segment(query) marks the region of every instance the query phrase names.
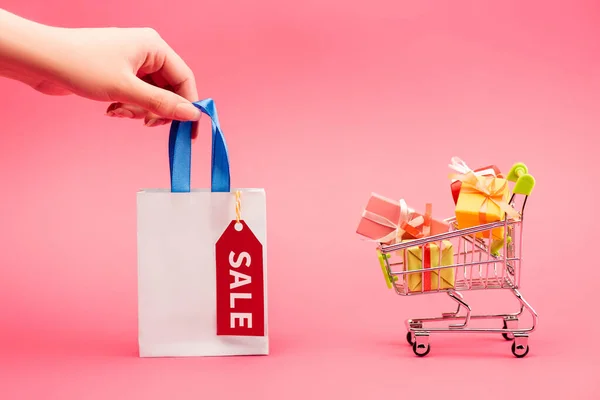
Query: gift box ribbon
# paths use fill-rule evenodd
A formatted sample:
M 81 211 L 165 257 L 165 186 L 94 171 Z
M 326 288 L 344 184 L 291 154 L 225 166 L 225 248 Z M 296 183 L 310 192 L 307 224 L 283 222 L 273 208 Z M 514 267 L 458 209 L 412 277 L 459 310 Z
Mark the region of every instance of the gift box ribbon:
M 423 255 L 423 264 L 422 264 L 424 269 L 431 269 L 431 255 L 430 244 L 428 243 L 424 245 L 423 250 L 424 254 Z M 422 281 L 424 291 L 431 291 L 431 272 L 425 272 Z M 441 248 L 440 251 L 441 253 Z
M 458 157 L 452 157 L 451 161 L 450 168 L 454 170 L 460 174 L 467 174 L 468 172 L 472 172 L 478 176 L 491 176 L 499 178 L 505 178 L 495 165 L 492 165 L 485 167 L 473 170 L 461 159 Z M 455 178 L 452 183 L 457 182 Z
M 453 157 L 451 158 L 451 162 L 449 165 L 450 168 L 454 170 L 459 174 L 464 175 L 470 173 L 468 172 L 473 172 L 463 160 L 458 157 Z

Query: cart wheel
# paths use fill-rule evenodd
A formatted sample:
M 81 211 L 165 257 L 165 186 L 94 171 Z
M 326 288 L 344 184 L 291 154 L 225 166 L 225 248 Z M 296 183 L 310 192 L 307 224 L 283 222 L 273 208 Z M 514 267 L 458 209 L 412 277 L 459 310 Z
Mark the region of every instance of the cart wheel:
M 502 333 L 503 338 L 508 341 L 510 341 L 514 339 L 514 335 L 510 333 Z M 503 329 L 507 329 L 507 324 L 505 320 L 503 324 Z
M 409 332 L 411 331 L 407 332 L 406 338 L 409 345 L 413 345 L 414 344 L 414 340 L 411 332 Z
M 429 354 L 430 350 L 430 346 L 427 342 L 426 348 L 424 344 L 417 345 L 417 344 L 416 340 L 413 344 L 413 351 L 416 355 L 420 357 L 424 357 Z
M 522 358 L 526 356 L 528 354 L 529 350 L 529 346 L 527 345 L 523 346 L 523 345 L 516 346 L 516 342 L 513 342 L 512 347 L 511 349 L 514 356 L 518 358 Z

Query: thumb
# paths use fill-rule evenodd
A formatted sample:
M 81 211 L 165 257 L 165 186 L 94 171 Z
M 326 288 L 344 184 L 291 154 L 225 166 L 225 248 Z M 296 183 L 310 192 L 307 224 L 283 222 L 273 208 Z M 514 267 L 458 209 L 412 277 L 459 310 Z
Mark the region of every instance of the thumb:
M 188 121 L 196 121 L 200 119 L 201 113 L 191 102 L 180 96 L 172 92 L 147 83 L 136 77 L 133 81 L 130 89 L 126 93 L 126 98 L 121 101 L 137 105 L 163 118 L 171 120 Z

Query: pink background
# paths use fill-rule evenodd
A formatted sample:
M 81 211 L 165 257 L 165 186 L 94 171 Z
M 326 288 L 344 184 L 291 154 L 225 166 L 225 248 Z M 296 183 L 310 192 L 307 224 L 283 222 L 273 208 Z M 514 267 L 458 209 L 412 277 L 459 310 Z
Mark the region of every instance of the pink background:
M 76 98 L 48 98 L 18 83 L 0 79 L 0 181 L 2 186 L 0 206 L 0 399 L 85 399 L 244 398 L 248 399 L 345 398 L 359 399 L 456 397 L 497 399 L 513 397 L 596 399 L 600 397 L 597 369 L 599 352 L 598 283 L 600 278 L 596 243 L 590 239 L 597 224 L 598 145 L 600 90 L 600 4 L 594 1 L 544 2 L 381 1 L 360 2 L 312 0 L 286 2 L 273 0 L 144 2 L 55 0 L 51 2 L 4 0 L 3 7 L 44 23 L 68 26 L 153 26 L 185 58 L 197 75 L 200 95 L 215 98 L 231 152 L 233 186 L 265 187 L 268 195 L 269 277 L 271 356 L 212 359 L 137 359 L 135 193 L 141 187 L 168 187 L 167 128 L 146 129 L 139 122 L 104 118 L 105 105 Z M 506 171 L 514 161 L 525 161 L 539 182 L 528 207 L 522 291 L 541 316 L 539 329 L 531 335 L 529 357 L 515 360 L 508 343 L 498 336 L 433 335 L 431 355 L 417 359 L 405 342 L 404 319 L 453 309 L 445 295 L 402 298 L 386 290 L 372 246 L 354 234 L 360 213 L 372 190 L 393 198 L 403 197 L 416 208 L 431 200 L 440 219 L 453 214 L 446 167 L 452 155 L 461 156 L 474 166 L 496 163 Z M 209 185 L 209 129 L 205 119 L 202 134 L 194 149 L 193 186 Z M 518 305 L 507 293 L 466 293 L 476 311 L 511 311 Z

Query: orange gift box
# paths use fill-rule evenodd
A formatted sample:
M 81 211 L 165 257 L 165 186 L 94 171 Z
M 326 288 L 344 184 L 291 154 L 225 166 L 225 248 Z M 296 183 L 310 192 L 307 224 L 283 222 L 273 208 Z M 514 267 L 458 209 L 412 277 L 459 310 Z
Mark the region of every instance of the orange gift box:
M 454 156 L 451 161 L 450 168 L 457 172 L 450 175 L 453 186 L 460 182 L 459 194 L 455 199 L 456 203 L 455 210 L 456 221 L 459 229 L 467 228 L 503 220 L 506 214 L 512 218 L 519 218 L 518 212 L 507 203 L 509 195 L 508 181 L 504 179 L 495 166 L 481 168 L 477 172 L 470 169 L 463 160 Z M 482 238 L 487 238 L 491 236 L 494 240 L 503 239 L 504 233 L 504 228 L 500 227 L 492 230 L 491 235 L 489 231 L 478 232 L 476 236 Z
M 469 228 L 475 226 L 503 220 L 505 215 L 505 209 L 501 206 L 507 202 L 509 193 L 507 181 L 499 178 L 483 177 L 477 177 L 473 180 L 477 184 L 467 184 L 465 181 L 462 186 L 461 193 L 457 202 L 455 210 L 456 219 L 459 229 Z M 500 227 L 492 230 L 492 235 L 494 240 L 503 239 L 504 233 L 504 228 Z M 486 238 L 490 236 L 490 231 L 484 231 L 476 234 L 477 237 Z
M 363 213 L 356 232 L 361 235 L 378 242 L 388 244 L 401 240 L 415 239 L 415 232 L 417 232 L 422 236 L 427 234 L 425 225 L 429 225 L 429 235 L 434 235 L 444 233 L 449 231 L 449 224 L 429 217 L 430 216 L 419 213 L 408 207 L 404 200 L 398 201 L 386 198 L 378 194 L 372 193 Z

